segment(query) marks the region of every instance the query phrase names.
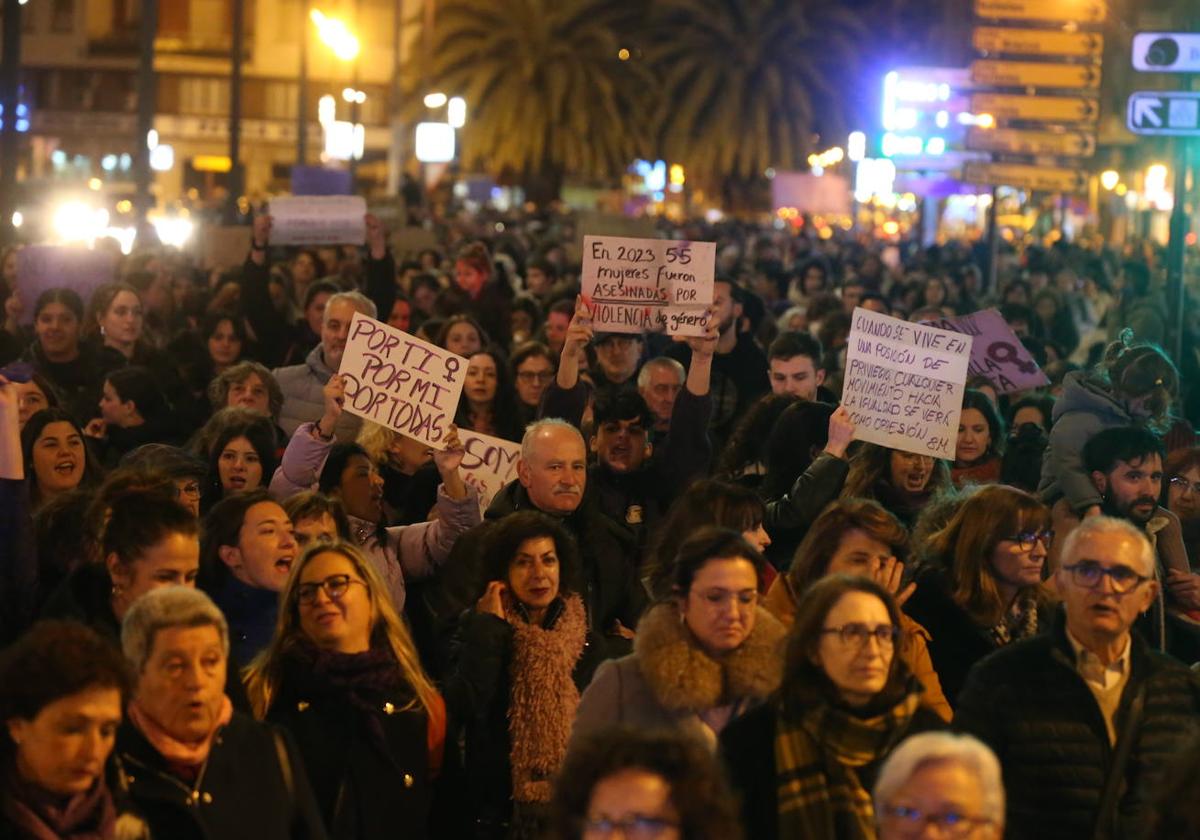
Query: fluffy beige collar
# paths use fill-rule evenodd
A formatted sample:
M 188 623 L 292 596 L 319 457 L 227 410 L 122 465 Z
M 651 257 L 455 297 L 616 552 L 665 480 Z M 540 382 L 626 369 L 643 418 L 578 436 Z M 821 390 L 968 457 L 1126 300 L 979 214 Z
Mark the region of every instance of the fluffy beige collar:
M 669 602 L 653 606 L 639 622 L 634 647 L 639 668 L 657 702 L 670 712 L 698 712 L 747 700 L 758 701 L 765 699 L 779 687 L 782 678 L 784 626 L 762 607 L 756 607 L 754 629 L 739 648 L 719 658 L 714 658 L 704 651 L 683 623 L 676 603 Z

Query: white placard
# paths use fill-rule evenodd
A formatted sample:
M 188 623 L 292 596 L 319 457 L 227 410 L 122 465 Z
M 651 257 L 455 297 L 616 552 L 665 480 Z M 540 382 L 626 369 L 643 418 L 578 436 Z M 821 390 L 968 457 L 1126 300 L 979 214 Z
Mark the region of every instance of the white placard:
M 363 196 L 296 196 L 271 199 L 269 211 L 272 219 L 271 245 L 336 245 L 341 244 L 360 245 L 365 242 L 365 218 L 367 207 Z
M 346 380 L 344 409 L 351 413 L 426 443 L 438 450 L 445 449 L 444 439 L 449 425 L 453 422 L 466 374 L 467 360 L 450 352 L 359 313 L 355 312 L 339 372 Z
M 521 450 L 520 444 L 464 429 L 459 429 L 459 437 L 465 449 L 465 455 L 459 469 L 465 481 L 477 490 L 482 511 L 486 509 L 500 489 L 517 477 L 517 466 Z
M 585 235 L 581 285 L 584 300 L 592 310 L 595 331 L 622 333 L 665 332 L 672 335 L 703 336 L 707 326 L 707 308 L 712 303 L 715 266 L 715 243 Z
M 855 438 L 896 449 L 953 461 L 961 408 L 973 340 L 971 336 L 929 326 L 914 324 L 856 307 L 849 338 L 842 401 L 856 426 Z

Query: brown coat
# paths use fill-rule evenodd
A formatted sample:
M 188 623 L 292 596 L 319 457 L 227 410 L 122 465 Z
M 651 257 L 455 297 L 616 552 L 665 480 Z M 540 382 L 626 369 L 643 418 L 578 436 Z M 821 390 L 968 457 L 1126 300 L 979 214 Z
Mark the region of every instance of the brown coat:
M 899 650 L 901 658 L 922 685 L 921 704 L 937 714 L 948 723 L 952 719 L 953 712 L 944 694 L 928 650 L 928 643 L 931 637 L 924 627 L 901 612 L 902 639 Z M 786 627 L 791 627 L 795 620 L 796 598 L 785 575 L 780 575 L 771 586 L 762 602 L 762 607 L 771 613 Z

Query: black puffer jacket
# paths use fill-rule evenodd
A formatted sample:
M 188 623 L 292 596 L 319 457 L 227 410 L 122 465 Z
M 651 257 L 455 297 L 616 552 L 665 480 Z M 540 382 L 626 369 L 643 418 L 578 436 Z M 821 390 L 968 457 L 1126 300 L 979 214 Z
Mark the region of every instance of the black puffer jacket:
M 1011 646 L 983 660 L 971 672 L 957 705 L 954 728 L 976 735 L 994 750 L 1003 768 L 1008 805 L 1007 836 L 1029 840 L 1072 840 L 1094 836 L 1106 778 L 1114 756 L 1100 708 L 1077 670 L 1061 611 L 1051 632 Z M 1121 697 L 1116 719 L 1117 733 L 1126 728 L 1134 695 L 1145 685 L 1144 709 L 1132 745 L 1115 825 L 1107 836 L 1135 839 L 1145 821 L 1147 805 L 1160 788 L 1160 777 L 1167 760 L 1190 733 L 1200 729 L 1200 678 L 1175 659 L 1152 650 L 1135 633 L 1131 643 L 1131 674 Z

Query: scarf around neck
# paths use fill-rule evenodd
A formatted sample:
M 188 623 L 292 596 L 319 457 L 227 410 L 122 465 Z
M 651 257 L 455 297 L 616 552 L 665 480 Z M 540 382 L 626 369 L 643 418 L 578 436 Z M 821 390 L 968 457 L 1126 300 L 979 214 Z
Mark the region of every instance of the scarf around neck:
M 868 717 L 860 717 L 848 709 L 827 701 L 802 709 L 790 710 L 786 701 L 779 704 L 774 750 L 778 804 L 779 837 L 783 840 L 801 840 L 805 838 L 837 838 L 841 840 L 875 840 L 875 817 L 870 793 L 862 786 L 857 770 L 884 757 L 906 732 L 919 703 L 919 688 L 911 685 L 899 702 L 879 709 Z
M 193 768 L 203 765 L 207 759 L 216 733 L 231 721 L 233 711 L 231 702 L 227 695 L 222 695 L 221 704 L 214 726 L 204 737 L 195 741 L 183 741 L 172 735 L 148 714 L 135 698 L 129 705 L 128 710 L 129 720 L 143 735 L 157 752 L 171 765 Z
M 580 697 L 573 675 L 586 641 L 587 619 L 582 600 L 577 594 L 562 597 L 560 615 L 547 627 L 527 622 L 511 600 L 505 604 L 505 612 L 513 634 L 513 652 L 510 666 L 511 694 L 509 713 L 513 797 L 516 802 L 549 802 L 552 790 L 552 778 L 563 762 Z
M 103 778 L 98 779 L 88 791 L 63 800 L 22 779 L 14 766 L 9 767 L 1 806 L 3 815 L 17 829 L 16 837 L 22 840 L 106 840 L 112 836 L 116 820 L 115 810 L 111 796 Z

